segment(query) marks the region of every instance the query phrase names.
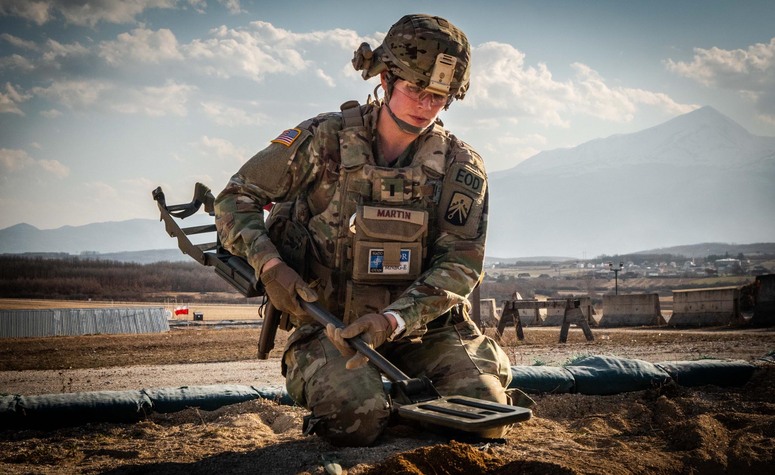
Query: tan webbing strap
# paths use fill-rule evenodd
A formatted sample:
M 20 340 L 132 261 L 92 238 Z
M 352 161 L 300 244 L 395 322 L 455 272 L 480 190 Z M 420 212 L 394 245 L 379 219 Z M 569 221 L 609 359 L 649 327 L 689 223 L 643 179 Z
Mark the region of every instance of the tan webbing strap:
M 351 100 L 344 103 L 340 107 L 343 118 L 343 126 L 344 128 L 364 126 L 364 122 L 360 110 L 360 106 L 357 100 Z
M 383 267 L 400 267 L 401 246 L 401 242 L 384 242 L 383 245 Z

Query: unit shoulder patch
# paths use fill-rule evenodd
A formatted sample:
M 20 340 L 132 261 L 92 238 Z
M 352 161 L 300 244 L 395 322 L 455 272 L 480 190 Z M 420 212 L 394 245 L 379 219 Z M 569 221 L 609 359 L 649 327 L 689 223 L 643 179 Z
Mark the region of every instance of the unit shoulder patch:
M 439 203 L 440 207 L 438 218 L 440 229 L 465 238 L 473 238 L 479 234 L 479 227 L 483 212 L 484 202 L 487 187 L 486 176 L 483 171 L 472 165 L 462 162 L 455 162 L 449 167 L 442 184 L 441 199 Z
M 451 196 L 444 215 L 444 219 L 449 223 L 455 226 L 465 226 L 469 218 L 474 199 L 466 194 L 461 192 L 456 192 Z

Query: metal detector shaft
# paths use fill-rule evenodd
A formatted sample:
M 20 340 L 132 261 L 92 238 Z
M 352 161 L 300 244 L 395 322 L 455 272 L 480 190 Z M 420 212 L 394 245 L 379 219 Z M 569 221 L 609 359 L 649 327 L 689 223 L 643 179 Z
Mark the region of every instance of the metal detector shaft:
M 381 371 L 393 382 L 404 381 L 410 380 L 411 378 L 393 365 L 385 357 L 370 346 L 360 337 L 356 337 L 348 340 L 348 341 L 355 349 L 364 355 Z M 338 328 L 345 328 L 344 323 L 318 304 L 300 300 L 301 306 L 315 321 L 324 326 L 331 324 Z

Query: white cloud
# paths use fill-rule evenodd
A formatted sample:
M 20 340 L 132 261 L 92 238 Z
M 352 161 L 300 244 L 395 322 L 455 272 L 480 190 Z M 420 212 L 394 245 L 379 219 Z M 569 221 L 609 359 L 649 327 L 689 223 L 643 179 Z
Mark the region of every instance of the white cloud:
M 205 0 L 187 0 L 187 2 L 192 8 L 192 9 L 198 13 L 205 13 L 207 5 L 207 1 Z
M 2 148 L 0 151 L 0 166 L 4 173 L 16 172 L 33 165 L 35 161 L 32 157 L 28 155 L 26 151 L 18 149 L 10 149 Z
M 35 167 L 39 167 L 43 170 L 60 178 L 68 176 L 70 171 L 68 167 L 56 160 L 37 160 L 30 156 L 26 151 L 19 149 L 6 149 L 0 149 L 0 170 L 5 174 L 18 173 L 25 169 Z
M 494 42 L 487 42 L 476 48 L 472 54 L 474 59 L 472 66 L 471 82 L 472 86 L 463 103 L 476 108 L 490 108 L 502 111 L 508 116 L 529 117 L 545 125 L 569 126 L 568 122 L 559 113 L 566 108 L 566 100 L 571 97 L 569 84 L 555 81 L 545 64 L 540 64 L 536 67 L 525 66 L 525 54 L 510 45 Z
M 151 86 L 140 89 L 130 89 L 121 91 L 121 97 L 111 100 L 110 108 L 119 112 L 127 114 L 140 114 L 154 117 L 165 116 L 187 116 L 187 104 L 190 94 L 197 89 L 193 86 L 169 81 L 163 86 L 159 87 Z
M 25 50 L 24 56 L 16 54 L 0 57 L 0 70 L 5 69 L 10 70 L 14 73 L 28 74 L 37 73 L 49 80 L 54 74 L 60 74 L 68 66 L 79 71 L 89 66 L 82 62 L 77 63 L 91 55 L 91 50 L 77 42 L 69 44 L 64 44 L 52 39 L 47 39 L 44 44 L 39 45 L 32 42 L 22 40 L 12 42 L 16 46 Z
M 187 103 L 191 94 L 198 89 L 194 86 L 168 81 L 162 86 L 151 86 L 140 88 L 120 88 L 115 84 L 98 80 L 86 80 L 82 81 L 68 81 L 56 82 L 47 87 L 39 87 L 31 89 L 33 93 L 65 106 L 71 109 L 101 108 L 127 114 L 136 114 L 154 117 L 167 116 L 177 116 L 181 117 L 187 115 Z M 50 117 L 57 113 L 49 111 L 46 116 Z M 106 97 L 109 92 L 111 97 Z
M 761 114 L 757 115 L 757 118 L 763 122 L 765 122 L 773 126 L 775 126 L 775 114 L 771 115 L 765 114 Z
M 67 23 L 76 25 L 93 27 L 101 22 L 119 24 L 134 23 L 137 17 L 146 10 L 151 8 L 166 9 L 176 8 L 176 0 L 58 0 L 35 1 L 25 0 L 0 0 L 0 15 L 16 16 L 32 21 L 38 25 L 42 25 L 52 20 L 57 16 L 61 16 Z
M 515 136 L 513 135 L 506 135 L 498 137 L 497 142 L 503 145 L 545 145 L 548 141 L 546 137 L 540 134 L 526 134 L 524 135 Z
M 637 104 L 642 104 L 656 107 L 671 114 L 684 114 L 701 107 L 697 104 L 682 104 L 676 102 L 665 93 L 658 93 L 641 89 L 623 88 L 628 99 Z
M 122 33 L 117 36 L 117 40 L 101 43 L 99 55 L 112 65 L 123 63 L 127 59 L 144 63 L 153 63 L 157 64 L 169 60 L 182 60 L 183 56 L 179 50 L 176 36 L 168 29 L 162 29 L 155 31 L 144 28 L 137 28 L 128 33 Z
M 0 113 L 10 113 L 20 115 L 24 115 L 24 112 L 17 105 L 28 100 L 32 97 L 32 95 L 23 93 L 17 90 L 18 89 L 8 82 L 5 87 L 5 92 L 0 92 Z
M 293 75 L 305 71 L 311 71 L 330 85 L 334 80 L 323 71 L 327 69 L 338 70 L 343 58 L 348 58 L 362 39 L 354 32 L 350 30 L 338 29 L 308 33 L 297 33 L 276 27 L 269 23 L 261 21 L 251 22 L 248 27 L 231 29 L 224 26 L 211 30 L 211 38 L 202 40 L 198 39 L 180 48 L 189 59 L 196 62 L 195 66 L 206 74 L 222 78 L 240 77 L 260 81 L 268 74 L 286 74 Z M 333 68 L 323 66 L 329 62 L 335 62 L 337 66 Z
M 66 22 L 81 26 L 94 26 L 101 22 L 120 24 L 134 23 L 137 17 L 147 9 L 155 8 L 168 9 L 176 7 L 176 0 L 125 0 L 121 1 L 107 0 L 54 0 L 53 6 L 64 18 Z
M 248 150 L 238 147 L 229 141 L 221 138 L 205 136 L 202 136 L 196 146 L 202 149 L 202 153 L 207 156 L 214 156 L 220 160 L 225 161 L 233 161 L 239 163 L 243 163 L 248 157 Z
M 757 90 L 766 84 L 772 84 L 775 76 L 775 37 L 767 44 L 757 43 L 745 49 L 726 50 L 715 47 L 708 49 L 694 48 L 694 56 L 691 62 L 675 61 L 671 59 L 666 60 L 665 64 L 668 70 L 681 76 L 689 78 L 707 86 L 717 86 L 737 90 Z
M 38 25 L 42 25 L 49 21 L 50 17 L 51 2 L 47 0 L 45 1 L 19 0 L 0 0 L 0 16 L 14 16 L 23 18 L 32 21 Z
M 646 90 L 621 87 L 609 87 L 604 79 L 595 71 L 582 63 L 574 63 L 572 66 L 577 72 L 573 89 L 577 92 L 576 97 L 578 101 L 573 107 L 587 114 L 604 120 L 629 122 L 634 119 L 640 105 L 648 105 L 675 115 L 689 112 L 699 106 L 677 103 L 666 94 Z
M 58 58 L 75 57 L 84 56 L 89 54 L 89 49 L 83 46 L 78 42 L 70 44 L 63 44 L 51 39 L 49 39 L 46 44 L 46 49 L 42 56 L 43 60 L 50 62 L 57 60 Z
M 88 196 L 90 196 L 92 203 L 97 202 L 97 203 L 116 200 L 121 196 L 115 187 L 104 182 L 96 181 L 94 182 L 86 182 L 82 184 L 88 191 Z
M 505 134 L 498 136 L 494 144 L 488 144 L 488 151 L 496 153 L 502 157 L 500 161 L 507 164 L 513 166 L 526 159 L 540 152 L 548 142 L 547 138 L 540 134 L 528 134 L 516 135 L 506 132 Z
M 20 49 L 31 50 L 38 50 L 37 46 L 35 42 L 23 39 L 7 33 L 2 33 L 4 34 L 0 34 L 0 39 L 4 40 L 13 46 Z
M 35 64 L 23 56 L 16 54 L 9 55 L 11 56 L 0 57 L 0 70 L 6 69 L 21 73 L 27 73 L 32 72 L 35 68 Z
M 79 81 L 71 80 L 69 81 L 54 82 L 49 87 L 37 87 L 32 89 L 33 93 L 53 101 L 74 109 L 84 108 L 97 103 L 103 93 L 113 89 L 113 85 L 103 81 L 97 80 L 87 80 Z
M 231 14 L 238 14 L 244 12 L 240 4 L 240 0 L 218 0 L 218 2 L 224 6 Z
M 51 119 L 53 119 L 62 116 L 62 112 L 56 109 L 50 109 L 45 111 L 41 111 L 40 114 L 44 117 Z
M 218 125 L 230 127 L 249 125 L 260 125 L 268 121 L 268 117 L 264 114 L 257 112 L 248 112 L 244 110 L 228 106 L 224 104 L 212 101 L 200 103 L 205 114 Z
M 580 63 L 573 63 L 574 77 L 563 81 L 556 80 L 546 64 L 540 63 L 536 67 L 525 65 L 525 54 L 508 44 L 489 42 L 475 48 L 473 55 L 475 62 L 472 66 L 471 89 L 463 103 L 475 108 L 489 108 L 501 111 L 502 115 L 517 119 L 524 116 L 545 126 L 569 127 L 572 114 L 579 114 L 615 122 L 632 121 L 640 105 L 648 105 L 673 114 L 691 111 L 696 106 L 679 104 L 665 94 L 645 90 L 610 86 L 600 74 L 588 66 Z
M 676 61 L 669 59 L 664 62 L 666 68 L 677 75 L 691 79 L 707 87 L 715 87 L 735 91 L 744 99 L 755 104 L 760 114 L 756 117 L 767 123 L 775 123 L 775 36 L 767 43 L 758 43 L 743 49 L 727 50 L 715 47 L 709 49 L 695 48 L 692 62 Z
M 264 75 L 282 72 L 291 74 L 299 72 L 305 68 L 305 62 L 297 50 L 279 46 L 272 32 L 274 28 L 267 24 L 267 28 L 261 28 L 257 31 L 253 31 L 229 29 L 224 26 L 212 31 L 215 37 L 207 40 L 195 40 L 183 48 L 188 56 L 198 61 L 206 74 L 212 75 L 223 78 L 235 77 L 246 77 L 259 81 Z
M 336 84 L 333 78 L 327 74 L 326 73 L 323 69 L 318 68 L 315 72 L 316 77 L 320 78 L 326 86 L 332 88 L 336 87 Z
M 70 171 L 69 167 L 56 160 L 40 160 L 38 163 L 41 168 L 50 173 L 60 178 L 68 177 Z
M 135 204 L 145 204 L 149 191 L 155 189 L 159 184 L 158 182 L 145 177 L 137 177 L 120 180 L 123 197 L 128 200 L 137 202 Z

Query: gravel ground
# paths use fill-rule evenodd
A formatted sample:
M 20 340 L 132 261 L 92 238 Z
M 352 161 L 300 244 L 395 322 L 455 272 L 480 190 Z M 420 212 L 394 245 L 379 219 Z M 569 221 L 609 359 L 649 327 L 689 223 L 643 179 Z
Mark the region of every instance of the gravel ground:
M 511 329 L 503 345 L 515 365 L 560 365 L 582 355 L 607 355 L 641 359 L 652 362 L 693 360 L 706 357 L 749 361 L 757 367 L 749 382 L 740 387 L 682 387 L 672 383 L 648 390 L 603 396 L 576 394 L 534 394 L 533 418 L 515 426 L 503 440 L 472 440 L 445 433 L 430 433 L 405 424 L 392 425 L 373 447 L 334 447 L 318 437 L 301 435 L 304 409 L 261 399 L 225 406 L 213 411 L 191 408 L 167 414 L 152 413 L 133 423 L 102 422 L 50 428 L 26 427 L 0 428 L 0 473 L 15 474 L 255 474 L 334 474 L 336 466 L 348 475 L 407 474 L 598 474 L 602 475 L 716 473 L 770 474 L 775 460 L 775 364 L 760 359 L 775 349 L 775 330 L 708 329 L 701 331 L 658 329 L 625 330 L 593 329 L 595 340 L 587 343 L 579 329 L 573 329 L 566 344 L 557 343 L 559 328 L 527 328 L 525 341 L 517 342 Z M 258 329 L 228 329 L 190 328 L 157 335 L 108 335 L 0 340 L 0 393 L 27 395 L 112 389 L 116 390 L 222 384 L 281 385 L 279 358 L 284 334 L 267 362 L 255 359 Z
M 148 388 L 226 384 L 279 387 L 284 385 L 279 358 L 285 334 L 281 334 L 269 360 L 255 359 L 255 346 L 259 329 L 230 328 L 217 330 L 207 327 L 187 327 L 164 334 L 144 335 L 90 335 L 82 337 L 62 337 L 0 340 L 0 393 L 25 395 L 104 390 L 132 390 Z M 752 361 L 775 350 L 775 331 L 763 329 L 755 330 L 594 329 L 595 341 L 587 342 L 580 329 L 571 328 L 567 344 L 558 343 L 559 328 L 526 328 L 524 341 L 517 341 L 513 330 L 508 329 L 504 337 L 504 347 L 514 365 L 544 364 L 558 366 L 580 356 L 591 355 L 609 355 L 655 362 L 693 360 L 706 358 L 733 359 Z M 138 363 L 126 366 L 127 360 Z

